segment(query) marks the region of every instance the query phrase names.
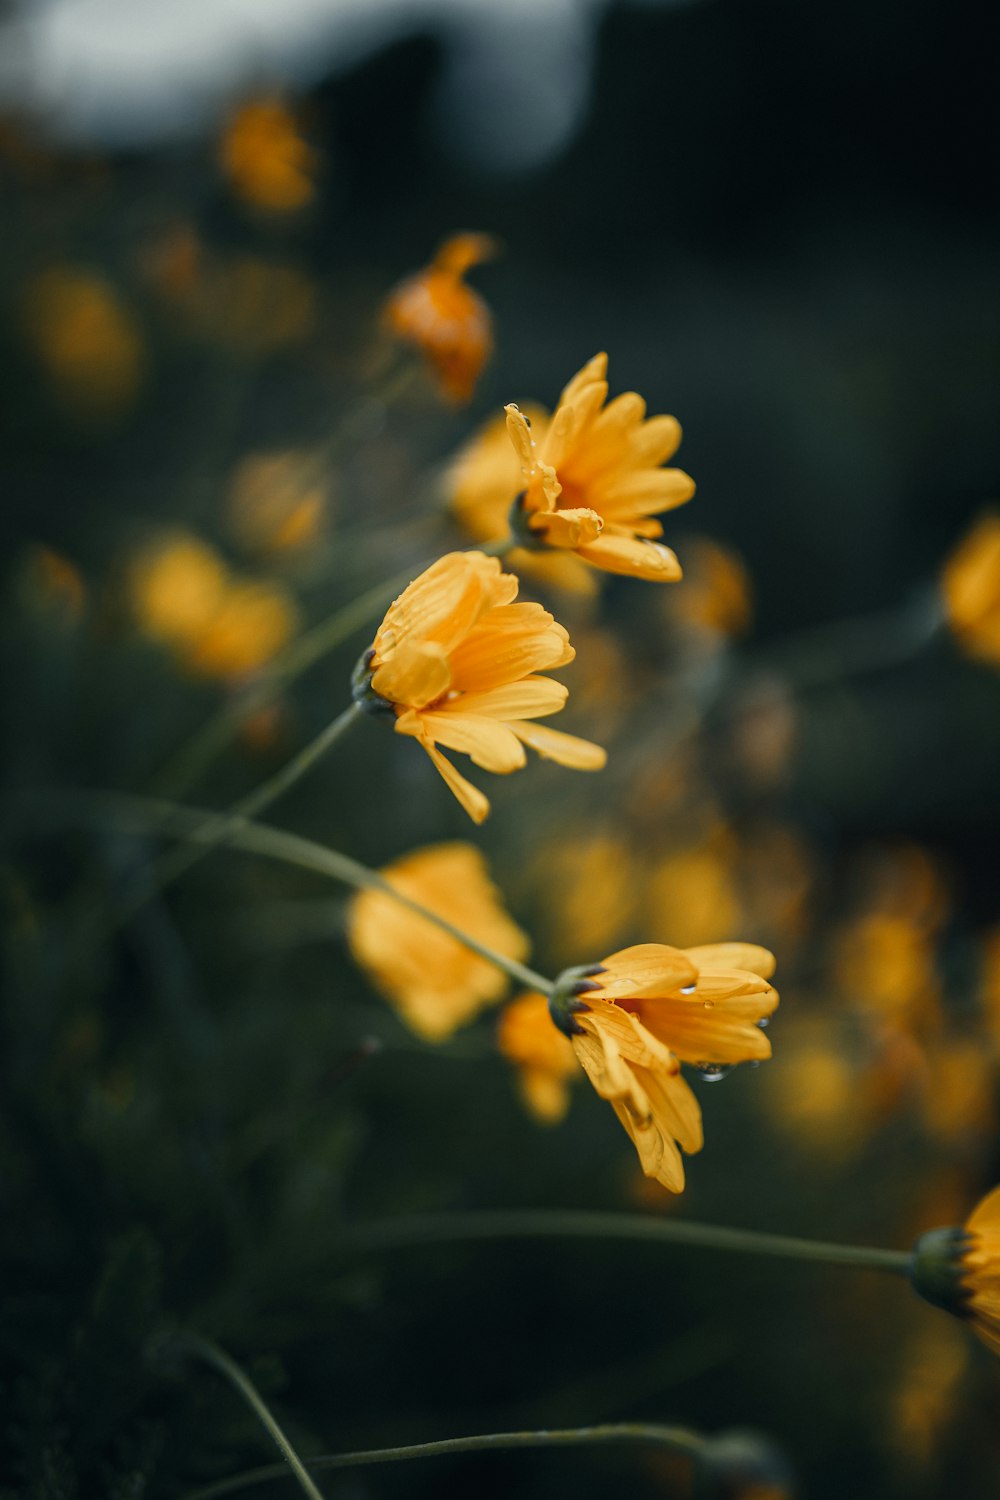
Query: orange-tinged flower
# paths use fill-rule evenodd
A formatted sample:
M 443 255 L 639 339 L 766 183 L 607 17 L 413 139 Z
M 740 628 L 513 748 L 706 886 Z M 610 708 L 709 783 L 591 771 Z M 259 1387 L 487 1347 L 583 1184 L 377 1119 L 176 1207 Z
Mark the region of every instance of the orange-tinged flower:
M 465 232 L 449 239 L 440 248 L 430 266 L 398 285 L 387 299 L 383 313 L 388 326 L 398 338 L 418 348 L 432 369 L 444 394 L 457 403 L 468 402 L 493 347 L 492 322 L 488 307 L 463 279 L 468 270 L 497 253 L 497 244 L 490 236 Z
M 475 542 L 501 542 L 510 534 L 510 511 L 523 485 L 520 459 L 511 444 L 505 415 L 494 416 L 456 456 L 445 479 L 452 515 Z M 507 556 L 513 571 L 588 597 L 596 593 L 593 571 L 569 552 L 545 552 L 514 548 Z M 550 418 L 542 407 L 527 403 L 519 409 L 530 424 L 535 443 L 541 441 Z
M 506 1006 L 500 1016 L 497 1037 L 500 1052 L 518 1067 L 520 1090 L 527 1108 L 542 1124 L 556 1124 L 564 1118 L 569 1106 L 569 1083 L 579 1072 L 572 1045 L 553 1023 L 549 1011 L 547 997 L 537 992 L 529 992 L 519 996 Z
M 508 984 L 503 972 L 433 923 L 409 910 L 383 892 L 367 889 L 351 899 L 347 934 L 353 955 L 391 1002 L 409 1028 L 428 1041 L 442 1041 L 487 1006 L 499 1002 Z M 379 872 L 398 891 L 438 914 L 481 942 L 511 959 L 524 960 L 530 951 L 527 937 L 505 912 L 481 853 L 471 845 L 455 842 L 418 849 Z
M 942 579 L 942 590 L 948 623 L 959 642 L 970 655 L 1000 667 L 1000 513 L 988 510 L 962 540 L 947 562 Z
M 689 1154 L 700 1150 L 703 1140 L 699 1105 L 680 1072 L 681 1061 L 696 1065 L 706 1076 L 717 1077 L 736 1063 L 770 1057 L 770 1041 L 761 1028 L 778 1004 L 778 995 L 767 981 L 774 968 L 773 954 L 752 944 L 728 943 L 682 950 L 659 944 L 644 944 L 625 949 L 604 960 L 595 974 L 578 982 L 570 1009 L 574 1026 L 571 1039 L 579 1061 L 599 1094 L 610 1101 L 636 1147 L 644 1173 L 676 1193 L 684 1187 L 684 1172 L 679 1147 Z
M 468 754 L 476 766 L 503 775 L 524 767 L 526 744 L 542 756 L 579 770 L 599 770 L 607 759 L 601 747 L 532 722 L 562 709 L 568 693 L 564 685 L 537 673 L 569 663 L 575 657 L 566 632 L 538 603 L 514 603 L 519 580 L 502 571 L 498 560 L 477 552 L 447 554 L 415 580 L 391 606 L 355 676 L 356 701 L 371 712 L 392 712 L 396 732 L 416 738 L 473 821 L 482 822 L 489 810 L 488 799 L 457 772 L 438 746 Z
M 915 1289 L 927 1300 L 967 1320 L 976 1334 L 993 1352 L 1000 1354 L 1000 1187 L 996 1187 L 978 1204 L 964 1225 L 932 1230 L 919 1239 L 914 1251 L 911 1273 Z
M 220 149 L 222 165 L 235 191 L 246 201 L 256 207 L 273 212 L 286 212 L 299 209 L 310 201 L 314 193 L 313 177 L 317 161 L 316 153 L 301 137 L 294 116 L 285 104 L 277 98 L 266 98 L 245 103 L 232 117 L 223 136 Z
M 682 434 L 673 416 L 645 417 L 645 401 L 637 394 L 629 391 L 607 404 L 607 356 L 599 353 L 565 387 L 556 411 L 540 440 L 536 442 L 528 422 L 516 406 L 507 406 L 508 429 L 522 468 L 524 536 L 535 544 L 569 550 L 604 571 L 657 581 L 675 581 L 682 573 L 674 553 L 656 540 L 663 532 L 656 515 L 686 502 L 694 493 L 694 483 L 682 470 L 661 467 L 676 450 Z

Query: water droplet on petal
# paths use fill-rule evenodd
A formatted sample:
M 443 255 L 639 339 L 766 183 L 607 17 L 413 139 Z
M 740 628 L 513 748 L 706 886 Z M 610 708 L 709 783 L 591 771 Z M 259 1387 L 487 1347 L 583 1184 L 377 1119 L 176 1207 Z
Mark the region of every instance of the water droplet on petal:
M 735 1065 L 707 1064 L 701 1064 L 696 1066 L 698 1074 L 705 1083 L 714 1083 L 720 1081 L 733 1071 Z
M 680 993 L 684 995 L 689 995 L 695 992 L 696 986 L 695 982 L 690 984 L 682 987 L 681 986 Z
M 770 1017 L 765 1016 L 759 1019 L 756 1024 L 757 1028 L 763 1031 L 768 1029 L 770 1022 Z

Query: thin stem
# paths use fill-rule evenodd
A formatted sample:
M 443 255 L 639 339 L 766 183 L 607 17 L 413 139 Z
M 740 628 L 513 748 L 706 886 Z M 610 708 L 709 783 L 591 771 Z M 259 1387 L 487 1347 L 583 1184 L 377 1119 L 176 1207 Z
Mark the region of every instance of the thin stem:
M 705 1448 L 705 1439 L 687 1429 L 642 1423 L 599 1424 L 577 1428 L 493 1433 L 387 1448 L 321 1456 L 307 1462 L 310 1468 L 319 1471 L 475 1452 L 624 1443 L 652 1444 L 694 1457 Z M 281 1465 L 269 1465 L 222 1480 L 187 1495 L 184 1500 L 210 1500 L 280 1477 L 284 1471 Z
M 231 841 L 239 828 L 257 814 L 265 810 L 291 787 L 339 740 L 361 719 L 363 711 L 353 702 L 277 772 L 222 814 L 209 814 L 201 828 L 192 836 L 198 848 L 177 848 L 153 864 L 147 880 L 138 884 L 121 913 L 122 919 L 128 919 L 156 894 L 162 891 L 206 856 L 211 850 Z
M 719 1250 L 865 1268 L 906 1275 L 912 1262 L 910 1252 L 836 1244 L 726 1227 L 645 1216 L 566 1210 L 514 1210 L 408 1216 L 355 1226 L 347 1231 L 344 1242 L 350 1249 L 373 1250 L 457 1241 L 512 1239 L 595 1239 L 663 1242 L 690 1245 Z
M 241 818 L 225 832 L 226 846 L 271 858 L 324 875 L 355 888 L 378 890 L 433 924 L 526 987 L 550 994 L 553 982 L 527 966 L 492 949 L 430 909 L 401 892 L 377 872 L 346 855 L 290 833 Z M 200 844 L 211 837 L 212 815 L 204 811 L 160 800 L 110 795 L 92 795 L 85 799 L 88 806 L 122 826 L 147 833 L 152 832 Z
M 179 1334 L 174 1341 L 175 1346 L 210 1364 L 230 1382 L 254 1412 L 276 1444 L 306 1495 L 312 1500 L 324 1500 L 323 1496 L 288 1438 L 245 1372 L 218 1346 L 195 1333 Z M 271 1475 L 281 1475 L 286 1471 L 282 1464 L 271 1468 Z
M 183 795 L 235 736 L 246 719 L 273 699 L 277 688 L 297 678 L 376 618 L 409 583 L 430 565 L 431 561 L 411 566 L 388 580 L 377 584 L 336 611 L 296 639 L 270 663 L 266 673 L 220 707 L 165 768 L 155 782 L 156 791 L 172 797 Z M 473 549 L 501 559 L 514 545 L 510 538 Z

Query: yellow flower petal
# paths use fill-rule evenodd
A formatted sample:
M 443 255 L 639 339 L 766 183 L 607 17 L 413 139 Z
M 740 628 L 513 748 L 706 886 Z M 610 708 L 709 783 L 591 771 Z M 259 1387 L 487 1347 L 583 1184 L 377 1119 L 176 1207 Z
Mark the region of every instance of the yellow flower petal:
M 537 752 L 540 756 L 572 769 L 584 771 L 599 771 L 606 765 L 607 753 L 604 748 L 592 742 L 537 724 L 520 722 L 509 725 L 519 739 Z

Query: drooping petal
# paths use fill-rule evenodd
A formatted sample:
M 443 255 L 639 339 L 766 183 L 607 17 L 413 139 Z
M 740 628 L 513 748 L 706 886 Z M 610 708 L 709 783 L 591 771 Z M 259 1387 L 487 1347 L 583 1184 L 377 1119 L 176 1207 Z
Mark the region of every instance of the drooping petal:
M 522 742 L 534 749 L 541 757 L 554 761 L 568 768 L 585 771 L 597 771 L 603 769 L 607 760 L 607 753 L 604 748 L 592 742 L 534 723 L 516 722 L 509 726 Z
M 430 744 L 424 743 L 424 748 L 438 771 L 454 795 L 475 823 L 481 824 L 489 814 L 490 804 L 484 794 L 458 772 L 448 759 Z

